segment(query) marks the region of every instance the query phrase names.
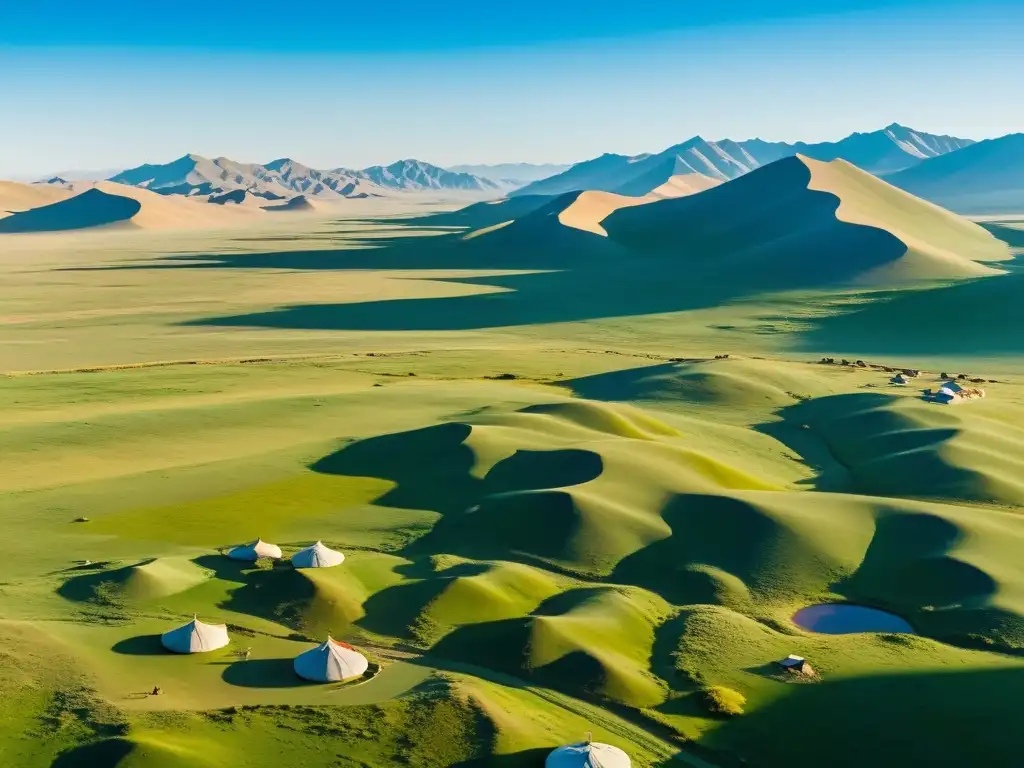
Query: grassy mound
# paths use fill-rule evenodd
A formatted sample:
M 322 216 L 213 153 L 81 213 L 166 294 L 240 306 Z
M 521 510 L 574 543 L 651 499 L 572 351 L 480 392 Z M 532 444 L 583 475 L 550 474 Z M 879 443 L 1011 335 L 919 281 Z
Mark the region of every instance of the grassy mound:
M 915 397 L 863 393 L 838 395 L 814 400 L 786 411 L 785 419 L 806 424 L 825 443 L 837 460 L 847 468 L 855 490 L 863 493 L 892 496 L 909 496 L 984 501 L 1024 505 L 1024 483 L 1020 479 L 1024 466 L 1024 430 L 1016 426 L 1024 411 L 997 401 L 980 401 L 972 408 L 941 408 Z M 937 389 L 941 380 L 925 382 Z
M 527 677 L 562 690 L 591 695 L 636 707 L 651 706 L 665 699 L 667 688 L 648 668 L 656 627 L 669 616 L 670 607 L 657 595 L 633 588 L 600 587 L 567 590 L 543 602 L 527 617 L 467 625 L 450 633 L 435 646 L 434 651 L 439 655 L 470 660 L 474 663 Z
M 680 402 L 702 405 L 721 405 L 730 407 L 765 408 L 780 408 L 802 399 L 829 394 L 837 388 L 834 384 L 806 370 L 792 370 L 772 362 L 733 358 L 729 359 L 659 364 L 645 368 L 629 369 L 577 379 L 567 383 L 579 396 L 605 400 L 637 400 L 663 403 Z
M 212 740 L 195 746 L 185 746 L 162 734 L 147 735 L 108 739 L 72 749 L 60 755 L 53 763 L 53 768 L 69 768 L 86 765 L 98 768 L 185 768 L 192 766 L 207 768 L 221 764 L 228 755 Z
M 118 602 L 122 600 L 147 601 L 165 597 L 187 591 L 203 583 L 213 575 L 210 571 L 183 557 L 166 557 L 147 560 L 134 565 L 96 573 L 84 574 L 68 580 L 59 590 L 62 595 L 71 599 L 81 601 Z

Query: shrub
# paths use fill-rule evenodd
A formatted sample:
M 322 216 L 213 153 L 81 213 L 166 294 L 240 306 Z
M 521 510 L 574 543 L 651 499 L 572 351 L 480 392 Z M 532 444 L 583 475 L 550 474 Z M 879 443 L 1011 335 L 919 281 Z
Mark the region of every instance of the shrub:
M 731 716 L 743 715 L 746 698 L 738 692 L 729 688 L 721 686 L 711 686 L 702 691 L 703 703 L 710 713 L 717 715 Z

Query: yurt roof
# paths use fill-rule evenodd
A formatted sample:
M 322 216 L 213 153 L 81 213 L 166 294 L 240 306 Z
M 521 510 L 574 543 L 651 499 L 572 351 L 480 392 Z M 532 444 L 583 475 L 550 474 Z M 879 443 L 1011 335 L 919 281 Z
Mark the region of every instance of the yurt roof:
M 260 537 L 258 539 L 248 544 L 237 546 L 227 552 L 229 558 L 241 560 L 255 560 L 263 557 L 277 559 L 281 558 L 282 554 L 279 546 L 263 541 Z
M 579 743 L 560 747 L 552 751 L 548 756 L 545 763 L 546 768 L 630 768 L 631 762 L 627 754 L 621 749 L 604 743 L 586 741 Z
M 294 567 L 303 568 L 332 567 L 341 564 L 345 558 L 344 554 L 326 546 L 320 541 L 296 553 L 291 558 Z
M 350 645 L 328 638 L 326 642 L 297 656 L 294 661 L 294 671 L 302 678 L 317 682 L 335 682 L 358 677 L 364 674 L 369 665 L 368 659 Z
M 225 624 L 207 624 L 195 618 L 182 626 L 164 633 L 161 637 L 161 644 L 169 650 L 180 653 L 191 653 L 211 651 L 226 646 L 230 641 Z

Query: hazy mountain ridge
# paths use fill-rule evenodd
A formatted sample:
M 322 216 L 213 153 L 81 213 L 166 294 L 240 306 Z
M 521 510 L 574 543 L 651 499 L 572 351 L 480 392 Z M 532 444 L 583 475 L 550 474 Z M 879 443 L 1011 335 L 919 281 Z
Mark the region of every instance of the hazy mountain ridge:
M 412 159 L 399 161 L 387 166 L 373 166 L 353 173 L 359 178 L 389 189 L 413 189 L 417 190 L 430 189 L 474 190 L 480 191 L 499 190 L 505 186 L 491 179 L 479 177 L 469 173 L 455 172 Z
M 562 174 L 525 186 L 513 194 L 558 194 L 579 189 L 598 190 L 634 195 L 642 194 L 680 173 L 697 173 L 723 181 L 728 181 L 772 162 L 798 154 L 824 161 L 843 159 L 877 176 L 897 172 L 927 160 L 972 145 L 972 140 L 917 131 L 895 123 L 881 130 L 868 133 L 854 133 L 838 142 L 806 143 L 768 142 L 757 138 L 743 141 L 724 140 L 710 141 L 697 136 L 658 153 L 632 156 L 609 154 L 577 164 Z
M 554 176 L 569 169 L 573 164 L 499 163 L 501 164 L 463 164 L 450 166 L 446 169 L 458 173 L 466 173 L 493 181 L 506 182 L 522 185 Z
M 1024 132 L 975 143 L 959 152 L 942 155 L 890 176 L 887 180 L 910 193 L 923 197 L 952 210 L 964 213 L 1024 213 Z
M 111 177 L 110 181 L 148 189 L 164 194 L 192 195 L 230 192 L 241 188 L 251 194 L 273 200 L 301 195 L 318 198 L 358 198 L 384 195 L 394 191 L 447 190 L 488 192 L 502 190 L 503 186 L 491 180 L 463 173 L 455 173 L 418 160 L 403 160 L 387 166 L 374 166 L 360 170 L 337 168 L 326 170 L 312 168 L 289 158 L 282 158 L 263 164 L 240 163 L 223 157 L 212 159 L 191 153 L 167 164 L 146 164 L 123 171 Z

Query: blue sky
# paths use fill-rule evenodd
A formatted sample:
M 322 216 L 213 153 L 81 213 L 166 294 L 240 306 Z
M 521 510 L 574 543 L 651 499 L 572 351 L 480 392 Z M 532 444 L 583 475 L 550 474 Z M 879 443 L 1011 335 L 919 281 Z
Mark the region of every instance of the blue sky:
M 129 3 L 122 0 L 39 0 L 4 9 L 0 32 L 0 177 L 29 177 L 67 168 L 109 168 L 170 160 L 188 151 L 260 162 L 287 155 L 314 166 L 361 166 L 410 156 L 441 164 L 514 161 L 569 162 L 607 152 L 656 151 L 698 133 L 708 138 L 826 140 L 897 121 L 924 130 L 980 138 L 1023 130 L 1024 6 L 916 0 L 844 0 L 818 1 L 705 3 L 629 1 L 411 2 L 219 2 Z

